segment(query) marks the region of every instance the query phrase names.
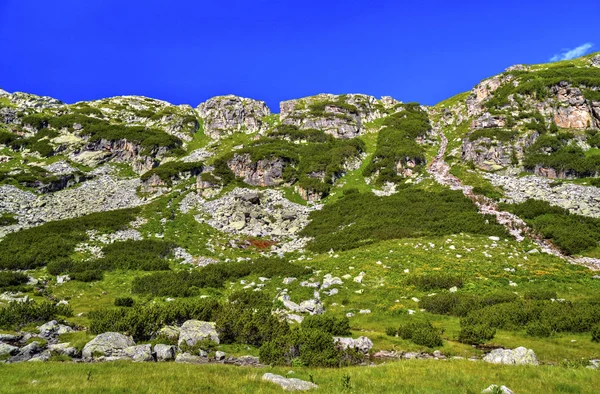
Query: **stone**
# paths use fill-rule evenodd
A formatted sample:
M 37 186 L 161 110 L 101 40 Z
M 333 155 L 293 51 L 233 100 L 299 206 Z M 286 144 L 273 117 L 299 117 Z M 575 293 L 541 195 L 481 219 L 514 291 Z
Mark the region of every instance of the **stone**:
M 326 289 L 334 285 L 341 285 L 344 283 L 343 282 L 340 278 L 336 277 L 332 277 L 331 273 L 326 275 L 324 276 L 321 288 Z
M 122 356 L 124 349 L 135 345 L 135 344 L 131 336 L 126 336 L 122 334 L 114 332 L 108 332 L 99 335 L 85 345 L 82 352 L 82 358 L 94 358 L 98 356 L 104 356 L 108 357 L 113 356 Z
M 334 337 L 334 342 L 340 349 L 345 350 L 351 348 L 358 350 L 366 354 L 372 349 L 373 345 L 372 341 L 368 337 L 362 336 L 356 339 L 348 337 Z
M 215 356 L 215 360 L 220 361 L 224 360 L 226 356 L 226 353 L 221 351 L 216 351 Z
M 204 340 L 211 340 L 219 344 L 219 339 L 218 334 L 215 328 L 215 323 L 211 322 L 206 322 L 195 320 L 189 320 L 184 322 L 180 329 L 180 333 L 178 343 L 180 347 L 184 344 L 188 346 L 194 346 L 198 342 Z
M 74 330 L 70 327 L 65 325 L 60 324 L 55 320 L 54 320 L 37 327 L 40 337 L 47 339 L 63 334 L 72 332 Z
M 205 364 L 209 362 L 209 360 L 205 357 L 200 356 L 192 355 L 188 353 L 180 353 L 176 355 L 175 361 L 176 363 L 180 363 L 201 364 Z
M 154 346 L 154 352 L 156 356 L 156 360 L 159 361 L 171 361 L 175 359 L 176 349 L 176 347 L 172 345 L 160 344 L 158 344 Z
M 18 347 L 3 343 L 0 343 L 0 357 L 7 356 L 12 356 L 16 355 L 19 351 Z
M 297 278 L 293 277 L 288 277 L 283 279 L 283 283 L 284 285 L 288 285 L 297 280 Z
M 500 348 L 493 350 L 483 358 L 483 361 L 490 363 L 497 364 L 520 365 L 540 365 L 533 350 L 523 347 L 519 347 L 513 350 Z
M 311 299 L 313 300 L 302 301 L 298 307 L 298 311 L 302 312 L 309 313 L 312 315 L 315 315 L 322 314 L 326 311 L 321 301 L 317 299 Z
M 306 391 L 318 388 L 316 384 L 295 378 L 286 378 L 282 376 L 269 373 L 265 373 L 262 377 L 262 381 L 268 381 L 276 384 L 280 386 L 285 391 Z
M 31 360 L 35 356 L 42 352 L 43 349 L 39 342 L 35 341 L 20 349 L 14 356 L 9 359 L 9 362 L 22 362 Z
M 450 293 L 454 293 L 458 291 L 458 288 L 455 286 L 454 286 L 450 288 L 449 291 Z
M 50 345 L 49 344 L 48 349 L 52 354 L 62 355 L 65 355 L 72 358 L 79 357 L 80 353 L 77 348 L 71 346 L 70 343 L 60 343 L 56 344 Z
M 180 332 L 180 328 L 179 327 L 171 326 L 165 326 L 159 330 L 157 336 L 163 338 L 171 340 L 178 340 L 179 338 Z
M 144 345 L 140 345 L 127 347 L 123 351 L 123 355 L 131 358 L 135 362 L 146 362 L 155 361 L 152 352 L 152 347 L 149 343 Z
M 504 385 L 500 386 L 494 384 L 492 385 L 482 391 L 482 393 L 499 394 L 514 394 L 514 392 Z

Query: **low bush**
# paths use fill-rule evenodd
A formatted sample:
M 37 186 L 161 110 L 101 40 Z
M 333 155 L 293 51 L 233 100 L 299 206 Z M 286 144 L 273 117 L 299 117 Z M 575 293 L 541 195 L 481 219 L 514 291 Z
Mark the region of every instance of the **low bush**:
M 47 302 L 38 303 L 34 301 L 27 302 L 11 302 L 5 307 L 0 309 L 0 329 L 17 329 L 28 324 L 39 323 L 43 323 L 63 317 L 67 317 L 72 316 L 72 309 L 67 305 L 57 305 Z
M 120 307 L 131 307 L 134 305 L 134 301 L 133 298 L 129 297 L 117 297 L 114 302 L 114 305 Z
M 0 271 L 0 290 L 6 291 L 12 288 L 18 288 L 26 284 L 29 280 L 28 276 L 22 273 L 18 272 L 4 271 Z
M 593 326 L 591 330 L 591 338 L 592 342 L 600 342 L 600 324 L 597 324 Z
M 484 343 L 494 338 L 496 331 L 497 330 L 485 324 L 470 325 L 468 324 L 462 324 L 461 320 L 461 328 L 458 335 L 458 340 L 459 342 L 471 345 L 479 345 Z
M 387 197 L 377 197 L 368 192 L 348 195 L 331 204 L 325 205 L 322 210 L 313 211 L 310 216 L 311 222 L 302 230 L 301 235 L 314 238 L 308 245 L 309 249 L 316 252 L 325 252 L 331 250 L 346 250 L 383 240 L 428 236 L 439 236 L 448 234 L 467 233 L 506 236 L 505 230 L 492 218 L 479 214 L 475 205 L 459 191 L 428 192 L 424 190 L 409 188 Z
M 484 295 L 480 295 L 457 293 L 440 293 L 430 296 L 422 298 L 419 304 L 420 307 L 426 309 L 429 313 L 444 314 L 462 317 L 466 316 L 471 312 L 489 306 L 498 304 L 514 302 L 518 299 L 518 296 L 510 292 L 496 292 Z
M 70 278 L 77 281 L 86 282 L 101 281 L 104 276 L 102 270 L 82 270 L 84 271 L 72 272 L 70 274 Z
M 410 340 L 415 343 L 415 344 L 432 348 L 433 347 L 441 346 L 443 343 L 439 330 L 432 326 L 432 324 L 428 321 L 423 322 L 408 322 L 400 326 L 397 332 L 400 338 Z
M 556 291 L 547 289 L 536 289 L 528 291 L 524 294 L 524 299 L 537 300 L 547 300 L 556 299 L 557 295 Z
M 528 323 L 526 327 L 525 327 L 527 335 L 538 337 L 549 337 L 552 333 L 552 329 L 547 325 L 538 321 L 533 321 L 529 323 Z
M 449 289 L 453 287 L 461 288 L 463 285 L 463 280 L 462 276 L 439 272 L 420 275 L 411 275 L 407 280 L 407 284 L 413 286 L 422 291 L 426 291 L 442 289 Z
M 335 336 L 347 336 L 351 335 L 349 319 L 346 317 L 337 317 L 329 315 L 312 315 L 305 317 L 301 324 L 302 330 L 312 330 L 314 329 L 327 332 Z
M 163 181 L 170 185 L 172 184 L 173 180 L 179 179 L 185 175 L 194 176 L 200 174 L 203 168 L 203 164 L 199 162 L 193 162 L 171 161 L 154 168 L 146 172 L 141 176 L 141 180 L 144 181 L 149 179 L 154 175 L 158 176 Z

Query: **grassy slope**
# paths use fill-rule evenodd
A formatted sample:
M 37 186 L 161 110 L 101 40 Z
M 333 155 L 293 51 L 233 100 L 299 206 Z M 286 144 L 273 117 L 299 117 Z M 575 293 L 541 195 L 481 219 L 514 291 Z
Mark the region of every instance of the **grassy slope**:
M 476 362 L 455 360 L 449 361 L 424 361 L 416 360 L 392 363 L 369 368 L 316 369 L 294 368 L 294 373 L 288 376 L 309 380 L 311 375 L 320 388 L 316 392 L 321 393 L 478 393 L 492 384 L 505 385 L 519 393 L 594 393 L 600 383 L 600 375 L 595 371 L 583 368 L 574 369 L 543 367 L 497 366 Z M 0 373 L 3 378 L 2 393 L 73 393 L 77 392 L 96 393 L 148 392 L 157 393 L 281 393 L 281 387 L 261 380 L 262 375 L 267 372 L 286 375 L 291 368 L 260 369 L 217 365 L 147 364 L 122 363 L 72 364 L 46 363 L 43 368 L 31 363 L 0 365 Z M 345 388 L 343 381 L 345 376 L 350 377 L 350 388 Z

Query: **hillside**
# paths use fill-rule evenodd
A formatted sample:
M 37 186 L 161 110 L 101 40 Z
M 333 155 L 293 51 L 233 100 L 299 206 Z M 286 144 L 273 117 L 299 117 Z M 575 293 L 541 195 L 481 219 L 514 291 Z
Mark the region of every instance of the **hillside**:
M 59 376 L 76 372 L 74 362 L 130 361 L 220 364 L 268 368 L 255 373 L 218 365 L 200 366 L 218 392 L 251 384 L 253 393 L 278 387 L 255 377 L 269 371 L 284 375 L 292 368 L 300 379 L 315 381 L 325 393 L 356 388 L 357 392 L 386 391 L 366 381 L 379 369 L 326 368 L 388 364 L 377 368 L 420 377 L 420 368 L 437 369 L 447 385 L 462 371 L 468 371 L 462 387 L 477 393 L 492 384 L 506 384 L 518 392 L 582 392 L 599 384 L 600 352 L 600 137 L 600 53 L 572 60 L 538 65 L 516 65 L 433 107 L 361 94 L 322 94 L 282 102 L 276 114 L 262 101 L 229 95 L 212 98 L 194 108 L 139 96 L 123 96 L 69 105 L 49 97 L 0 91 L 0 373 L 11 375 L 8 392 L 27 392 L 31 373 L 39 384 L 66 387 Z M 116 364 L 125 371 L 111 385 L 90 380 L 90 374 L 108 374 L 112 364 L 89 366 L 88 390 L 117 389 L 139 370 L 155 377 L 192 367 L 163 363 L 152 369 L 144 364 Z M 530 383 L 527 374 L 549 375 L 544 387 Z M 48 377 L 35 375 L 41 365 L 22 361 L 50 362 Z M 235 377 L 230 383 L 216 383 L 220 368 Z M 420 387 L 423 392 L 439 392 L 440 386 L 429 382 Z M 544 364 L 538 367 L 506 367 L 493 364 Z M 414 390 L 416 382 L 406 378 L 404 390 Z M 174 391 L 168 384 L 158 391 Z

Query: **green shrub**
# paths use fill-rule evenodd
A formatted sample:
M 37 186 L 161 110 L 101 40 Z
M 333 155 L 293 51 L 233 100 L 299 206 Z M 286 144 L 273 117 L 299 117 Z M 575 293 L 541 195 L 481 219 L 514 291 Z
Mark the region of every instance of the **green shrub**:
M 385 329 L 386 335 L 394 337 L 395 336 L 399 333 L 398 332 L 397 328 L 392 327 L 388 327 Z
M 432 325 L 429 321 L 421 322 L 410 321 L 402 325 L 398 329 L 398 336 L 404 339 L 410 340 L 418 345 L 430 347 L 434 347 L 441 346 L 443 343 L 439 330 L 432 326 Z
M 496 292 L 484 295 L 479 295 L 456 293 L 439 293 L 432 296 L 425 297 L 419 302 L 419 306 L 431 313 L 440 314 L 446 314 L 455 316 L 464 317 L 472 311 L 493 305 L 517 301 L 518 296 L 511 292 Z
M 103 272 L 100 270 L 86 270 L 82 271 L 74 272 L 70 273 L 70 278 L 77 281 L 86 282 L 101 281 L 103 278 Z
M 592 342 L 600 342 L 600 324 L 597 324 L 593 326 L 591 330 L 591 338 Z
M 134 336 L 134 340 L 148 340 L 154 337 L 160 329 L 166 325 L 180 325 L 187 320 L 194 319 L 205 321 L 214 321 L 221 309 L 221 305 L 216 300 L 210 299 L 203 299 L 199 300 L 178 300 L 167 303 L 136 304 L 132 307 L 122 308 L 105 308 L 93 311 L 89 313 L 90 324 L 89 328 L 91 333 L 96 334 L 107 332 L 119 332 Z
M 57 305 L 47 302 L 38 303 L 33 300 L 28 302 L 11 302 L 5 307 L 0 309 L 0 329 L 17 329 L 23 326 L 34 323 L 44 323 L 51 320 L 72 316 L 72 311 L 69 305 Z
M 120 307 L 131 307 L 134 305 L 134 301 L 133 298 L 129 297 L 117 297 L 114 302 L 114 305 Z
M 310 216 L 311 222 L 301 231 L 301 235 L 314 238 L 308 245 L 309 249 L 316 252 L 325 252 L 331 250 L 346 250 L 383 240 L 428 236 L 439 236 L 447 234 L 467 233 L 506 236 L 504 228 L 491 218 L 479 214 L 474 204 L 459 191 L 428 192 L 420 189 L 404 189 L 389 197 L 376 197 L 369 193 L 362 193 L 346 196 L 331 204 L 327 204 L 322 210 L 313 211 Z
M 526 325 L 526 331 L 528 335 L 538 337 L 549 337 L 552 333 L 552 332 L 551 328 L 547 325 L 538 321 L 533 321 Z
M 452 287 L 462 288 L 463 284 L 463 278 L 457 275 L 439 272 L 432 273 L 421 275 L 411 275 L 407 280 L 407 284 L 414 286 L 422 291 L 427 291 L 439 289 L 448 289 Z
M 4 291 L 10 288 L 17 287 L 21 286 L 25 284 L 29 281 L 29 277 L 22 273 L 18 272 L 4 271 L 0 271 L 0 289 Z
M 336 317 L 328 315 L 311 315 L 305 317 L 301 324 L 302 330 L 312 330 L 314 329 L 327 332 L 335 336 L 347 336 L 351 335 L 349 319 L 346 317 Z
M 193 162 L 171 161 L 154 168 L 146 172 L 141 176 L 141 180 L 143 181 L 147 180 L 154 175 L 158 176 L 163 181 L 170 185 L 171 185 L 173 180 L 177 180 L 184 174 L 188 174 L 192 176 L 200 174 L 203 168 L 203 164 L 199 162 Z
M 95 213 L 79 218 L 46 223 L 40 226 L 8 234 L 0 242 L 0 268 L 7 269 L 30 269 L 44 266 L 51 262 L 68 258 L 73 252 L 76 245 L 88 239 L 87 230 L 95 229 L 99 231 L 108 232 L 126 228 L 128 223 L 134 219 L 138 209 L 127 209 L 114 211 Z
M 536 300 L 547 300 L 556 299 L 557 295 L 556 291 L 551 290 L 547 289 L 535 289 L 533 290 L 527 291 L 524 296 L 525 299 Z
M 471 345 L 477 345 L 482 344 L 494 338 L 496 331 L 497 330 L 485 324 L 470 325 L 468 324 L 463 324 L 461 319 L 461 328 L 459 332 L 458 339 L 459 342 Z
M 299 344 L 299 348 L 300 358 L 304 365 L 311 367 L 336 367 L 340 365 L 342 356 L 342 352 L 336 348 L 331 334 L 320 330 L 313 329 L 311 330 L 302 330 L 300 335 Z
M 18 220 L 12 214 L 8 214 L 4 213 L 5 214 L 0 214 L 0 226 L 6 226 L 16 224 L 18 223 Z

